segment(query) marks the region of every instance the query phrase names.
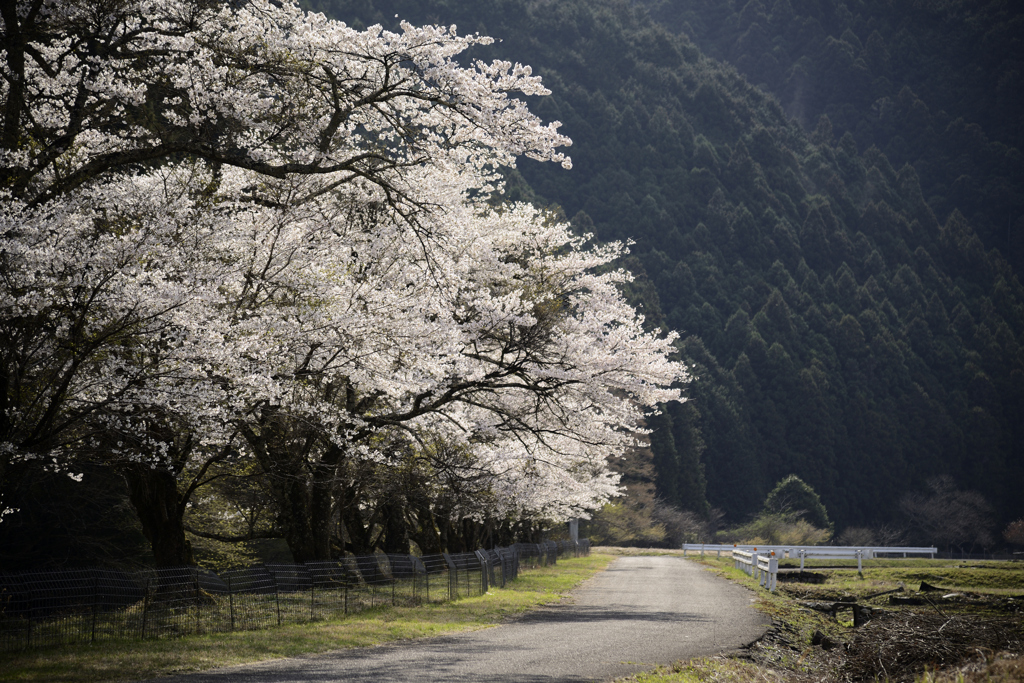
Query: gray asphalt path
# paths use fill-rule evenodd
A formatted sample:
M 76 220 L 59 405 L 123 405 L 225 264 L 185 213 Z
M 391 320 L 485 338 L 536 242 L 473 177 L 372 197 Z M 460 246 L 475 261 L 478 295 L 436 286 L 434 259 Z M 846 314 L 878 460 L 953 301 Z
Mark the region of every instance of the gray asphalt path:
M 279 683 L 343 681 L 364 682 L 510 681 L 518 683 L 604 681 L 691 657 L 733 650 L 759 638 L 769 621 L 752 607 L 754 593 L 704 571 L 698 564 L 676 557 L 621 557 L 577 590 L 566 603 L 537 610 L 502 626 L 457 635 L 248 665 L 159 680 L 164 683 Z

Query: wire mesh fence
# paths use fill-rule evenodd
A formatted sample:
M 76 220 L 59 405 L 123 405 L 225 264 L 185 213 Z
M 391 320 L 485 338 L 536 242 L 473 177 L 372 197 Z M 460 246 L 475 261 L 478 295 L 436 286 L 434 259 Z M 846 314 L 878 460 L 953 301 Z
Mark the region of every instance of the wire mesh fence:
M 347 557 L 332 561 L 300 564 L 268 564 L 216 572 L 199 567 L 168 568 L 133 571 L 94 568 L 0 574 L 0 652 L 114 639 L 132 639 L 262 629 L 285 624 L 332 619 L 382 605 L 412 605 L 455 600 L 485 593 L 492 586 L 503 587 L 518 576 L 519 568 L 553 565 L 558 558 L 589 554 L 589 541 L 517 545 L 468 553 L 415 556 L 392 554 Z

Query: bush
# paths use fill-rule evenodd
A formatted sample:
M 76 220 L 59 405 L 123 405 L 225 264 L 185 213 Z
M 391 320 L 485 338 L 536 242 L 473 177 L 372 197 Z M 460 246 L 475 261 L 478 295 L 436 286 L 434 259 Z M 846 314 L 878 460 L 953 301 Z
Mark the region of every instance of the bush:
M 1004 530 L 1002 535 L 1005 541 L 1013 545 L 1020 546 L 1024 546 L 1024 518 L 1022 518 L 1010 523 Z
M 864 527 L 847 527 L 838 537 L 838 541 L 839 545 L 848 546 L 866 546 L 875 544 L 874 535 L 871 529 Z
M 814 527 L 795 513 L 764 512 L 743 526 L 718 533 L 719 542 L 757 545 L 818 545 L 827 542 L 831 536 L 831 530 Z
M 814 528 L 828 530 L 830 538 L 833 527 L 826 510 L 818 495 L 811 486 L 795 475 L 791 475 L 779 481 L 766 498 L 764 506 L 765 513 L 788 514 L 793 515 L 805 521 Z
M 666 528 L 652 518 L 651 511 L 647 506 L 631 505 L 629 501 L 621 499 L 607 504 L 586 523 L 586 534 L 594 545 L 631 546 L 642 546 L 663 545 L 666 540 Z

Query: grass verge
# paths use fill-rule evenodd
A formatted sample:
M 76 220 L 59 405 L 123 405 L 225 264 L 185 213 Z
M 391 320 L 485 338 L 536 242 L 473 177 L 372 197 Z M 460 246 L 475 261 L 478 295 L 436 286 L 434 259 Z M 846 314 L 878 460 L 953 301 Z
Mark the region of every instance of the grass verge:
M 561 601 L 567 592 L 606 567 L 614 556 L 593 552 L 589 557 L 561 560 L 555 566 L 523 571 L 519 579 L 504 589 L 493 588 L 485 595 L 449 603 L 406 607 L 380 607 L 340 620 L 285 626 L 264 630 L 136 641 L 106 641 L 95 644 L 0 654 L 0 681 L 79 683 L 102 681 L 130 681 L 274 659 L 321 653 L 333 650 L 377 645 L 403 640 L 443 635 L 489 627 L 536 607 Z

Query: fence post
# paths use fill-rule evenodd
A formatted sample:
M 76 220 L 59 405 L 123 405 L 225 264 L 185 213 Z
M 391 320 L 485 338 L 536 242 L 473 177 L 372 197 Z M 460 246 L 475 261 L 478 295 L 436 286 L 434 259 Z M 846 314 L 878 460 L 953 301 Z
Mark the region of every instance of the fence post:
M 413 604 L 419 604 L 420 590 L 421 587 L 419 577 L 419 567 L 421 563 L 416 557 L 410 554 L 408 557 L 410 565 L 412 569 L 412 583 L 411 596 Z
M 33 617 L 32 619 L 31 605 L 30 607 L 28 617 L 26 624 L 26 649 L 31 649 L 32 645 L 32 625 Z M 31 604 L 31 596 L 30 598 L 30 606 Z
M 448 553 L 442 553 L 443 556 L 448 566 L 449 572 L 449 601 L 455 601 L 458 597 L 458 569 L 451 557 Z
M 97 615 L 99 594 L 99 588 L 98 573 L 94 571 L 93 588 L 92 614 L 91 635 L 91 642 L 95 642 L 96 636 Z
M 310 620 L 313 621 L 314 620 L 315 600 L 315 585 L 313 579 L 312 572 L 310 572 L 310 591 L 311 595 L 310 606 Z
M 235 615 L 233 601 L 232 580 L 229 575 L 227 578 L 227 584 L 229 599 L 230 623 L 230 629 L 233 633 L 235 629 Z
M 277 621 L 279 627 L 282 622 L 281 618 L 280 601 L 279 589 L 279 585 L 276 578 L 276 574 L 272 571 L 270 571 L 271 579 L 273 583 L 275 591 L 275 601 L 277 616 Z
M 478 549 L 475 554 L 480 565 L 481 571 L 481 594 L 486 594 L 488 590 L 488 578 L 487 574 L 490 562 L 485 553 Z
M 144 591 L 142 629 L 142 638 L 145 640 L 147 623 L 149 601 L 150 587 L 151 579 L 147 579 Z
M 196 634 L 200 634 L 200 612 L 201 596 L 199 578 L 199 571 L 197 567 L 194 571 L 195 581 L 195 590 L 196 600 L 195 604 L 196 624 Z

